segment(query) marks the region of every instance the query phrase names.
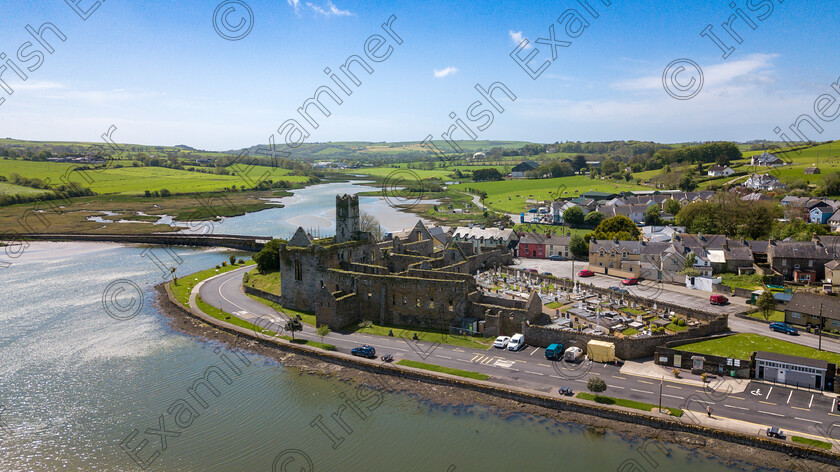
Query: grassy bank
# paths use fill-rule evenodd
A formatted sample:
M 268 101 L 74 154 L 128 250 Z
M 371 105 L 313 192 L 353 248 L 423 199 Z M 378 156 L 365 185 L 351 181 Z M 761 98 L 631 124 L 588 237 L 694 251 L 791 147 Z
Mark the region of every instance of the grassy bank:
M 488 375 L 446 367 L 409 360 L 399 360 L 397 364 L 409 367 L 422 369 L 436 372 L 449 374 L 473 379 L 480 380 L 488 380 L 489 376 Z
M 824 441 L 807 438 L 802 437 L 798 436 L 792 436 L 791 439 L 794 442 L 808 446 L 819 448 L 826 450 L 831 450 L 833 446 L 829 443 Z
M 601 395 L 598 395 L 582 392 L 575 395 L 579 398 L 596 402 L 602 404 L 620 406 L 649 412 L 654 409 L 658 409 L 658 405 L 651 404 L 629 400 L 609 397 Z M 664 407 L 663 409 L 668 410 L 672 416 L 680 417 L 684 414 L 683 410 L 676 408 Z
M 493 338 L 477 338 L 462 336 L 452 335 L 442 331 L 430 329 L 399 326 L 384 326 L 375 324 L 368 322 L 363 322 L 345 329 L 347 331 L 383 336 L 388 336 L 389 332 L 393 332 L 394 336 L 406 339 L 414 339 L 414 334 L 422 342 L 445 344 L 462 347 L 484 349 L 492 345 Z
M 755 334 L 745 333 L 740 333 L 729 336 L 680 346 L 680 349 L 695 353 L 742 359 L 749 359 L 752 352 L 757 351 L 763 351 L 823 360 L 840 366 L 840 354 L 824 351 L 820 351 L 816 349 L 786 341 Z

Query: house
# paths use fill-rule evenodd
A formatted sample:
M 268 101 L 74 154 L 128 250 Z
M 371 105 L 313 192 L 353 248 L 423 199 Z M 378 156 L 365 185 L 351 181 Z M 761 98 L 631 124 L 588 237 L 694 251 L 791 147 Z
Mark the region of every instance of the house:
M 538 162 L 532 161 L 524 161 L 512 168 L 512 176 L 515 178 L 522 178 L 526 177 L 526 173 L 535 171 L 539 166 Z
M 563 222 L 563 216 L 566 210 L 575 207 L 580 207 L 584 215 L 588 214 L 590 210 L 575 203 L 571 201 L 555 201 L 551 203 L 551 211 L 553 222 L 558 224 Z
M 840 298 L 831 296 L 820 295 L 803 292 L 795 292 L 792 298 L 785 307 L 785 320 L 787 323 L 807 326 L 823 326 L 821 328 L 840 329 Z
M 785 188 L 776 177 L 765 173 L 766 174 L 752 174 L 744 184 L 744 186 L 755 190 L 760 190 L 771 191 Z
M 757 192 L 753 192 L 743 196 L 740 198 L 742 201 L 749 202 L 766 201 L 770 201 L 773 199 L 762 193 Z
M 685 267 L 686 256 L 681 252 L 681 248 L 669 242 L 643 242 L 640 243 L 640 256 L 641 277 L 647 280 L 653 280 L 673 283 L 678 281 L 683 277 L 679 274 Z
M 778 241 L 770 239 L 767 250 L 768 262 L 774 271 L 784 276 L 785 280 L 794 280 L 794 275 L 804 283 L 806 278 L 814 278 L 806 281 L 813 282 L 824 278 L 826 264 L 835 258 L 832 252 L 816 237 L 813 241 Z M 813 270 L 813 275 L 807 274 Z M 794 271 L 799 271 L 795 275 Z
M 641 243 L 637 241 L 598 240 L 590 239 L 589 252 L 589 269 L 597 273 L 622 277 L 641 277 L 641 255 L 640 253 Z
M 813 223 L 826 224 L 830 218 L 835 212 L 834 208 L 830 205 L 826 203 L 821 201 L 813 205 L 810 210 L 809 215 L 809 221 Z
M 815 166 L 813 167 L 808 167 L 804 170 L 804 174 L 807 175 L 814 175 L 821 174 L 821 170 L 817 167 Z
M 761 166 L 770 167 L 784 165 L 784 161 L 779 158 L 773 154 L 765 152 L 759 155 L 752 156 L 751 161 L 751 166 Z
M 835 286 L 840 285 L 840 260 L 836 259 L 825 264 L 825 281 Z
M 708 170 L 706 175 L 716 177 L 721 177 L 728 176 L 734 174 L 734 170 L 733 170 L 728 166 L 721 166 L 715 165 L 717 166 L 711 166 Z
M 485 159 L 486 158 L 486 154 L 482 152 L 477 152 L 473 154 L 472 159 L 475 160 Z
M 641 229 L 641 238 L 646 241 L 657 242 L 662 242 L 671 241 L 673 233 L 685 233 L 685 227 L 679 226 L 643 226 Z
M 597 211 L 604 213 L 605 218 L 609 218 L 621 215 L 626 216 L 636 224 L 639 225 L 643 225 L 645 221 L 645 214 L 649 205 L 641 204 L 636 204 L 632 205 L 607 205 L 599 206 Z
M 840 232 L 840 212 L 835 212 L 828 220 L 827 222 L 830 226 L 832 231 L 835 232 Z
M 452 239 L 456 242 L 467 242 L 472 244 L 475 253 L 479 253 L 481 248 L 495 249 L 498 246 L 503 246 L 509 248 L 515 247 L 519 240 L 518 235 L 511 229 L 498 228 L 494 227 L 485 229 L 484 226 L 475 226 L 471 224 L 469 227 L 459 227 L 455 229 L 452 235 Z
M 568 258 L 572 257 L 569 248 L 570 236 L 560 236 L 553 234 L 531 233 L 522 233 L 519 240 L 518 251 L 519 256 L 523 257 L 544 259 L 554 255 Z

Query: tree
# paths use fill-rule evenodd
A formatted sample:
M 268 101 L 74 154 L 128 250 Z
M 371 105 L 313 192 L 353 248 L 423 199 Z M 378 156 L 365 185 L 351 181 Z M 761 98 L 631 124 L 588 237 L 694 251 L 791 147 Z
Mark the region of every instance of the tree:
M 697 184 L 694 180 L 690 174 L 686 174 L 681 178 L 678 186 L 680 190 L 688 192 L 689 191 L 693 191 L 697 188 Z
M 775 310 L 776 306 L 776 301 L 774 295 L 769 290 L 765 290 L 761 294 L 756 301 L 756 306 L 760 311 L 765 320 L 769 320 L 771 313 Z
M 605 216 L 603 212 L 597 211 L 592 211 L 585 215 L 584 222 L 588 225 L 592 227 L 597 227 L 603 220 Z
M 574 156 L 572 160 L 572 167 L 575 171 L 579 171 L 587 166 L 586 159 L 587 158 L 583 155 L 579 154 Z
M 328 325 L 325 324 L 321 324 L 316 330 L 317 335 L 320 337 L 321 341 L 322 343 L 324 339 L 331 331 Z
M 584 238 L 577 234 L 571 236 L 569 245 L 569 249 L 574 257 L 580 259 L 588 257 L 589 252 L 589 248 L 587 243 Z
M 695 277 L 700 275 L 700 271 L 694 268 L 694 266 L 696 263 L 696 255 L 694 252 L 690 252 L 686 257 L 684 264 L 683 270 L 680 271 L 681 274 L 691 277 Z
M 302 323 L 299 316 L 289 319 L 284 328 L 285 330 L 290 332 L 292 336 L 292 340 L 295 341 L 295 336 L 294 335 L 295 331 L 302 331 L 303 329 Z
M 381 241 L 383 234 L 383 230 L 377 218 L 369 213 L 362 212 L 360 216 L 360 228 L 362 232 L 370 232 L 374 241 Z
M 601 377 L 593 376 L 588 378 L 586 383 L 587 389 L 594 393 L 599 394 L 606 391 L 607 387 L 606 383 Z
M 582 209 L 578 206 L 574 206 L 564 211 L 563 218 L 566 223 L 574 227 L 578 226 L 584 222 L 584 214 Z
M 635 223 L 627 217 L 622 215 L 618 215 L 604 220 L 601 222 L 592 234 L 592 237 L 598 240 L 618 238 L 620 240 L 638 240 L 641 234 L 641 232 Z
M 252 258 L 256 262 L 258 271 L 262 274 L 279 270 L 279 247 L 282 241 L 278 239 L 274 239 L 265 244 L 264 248 Z
M 236 257 L 235 255 L 231 255 L 229 258 L 229 261 L 231 265 L 235 265 L 236 261 Z
M 648 207 L 645 213 L 645 225 L 662 225 L 663 223 L 660 214 L 660 208 L 655 204 Z
M 672 215 L 677 215 L 682 207 L 678 200 L 672 198 L 667 200 L 664 204 L 664 211 Z
M 482 181 L 499 181 L 503 180 L 503 175 L 495 168 L 484 168 L 473 171 L 472 177 L 473 181 L 479 182 Z

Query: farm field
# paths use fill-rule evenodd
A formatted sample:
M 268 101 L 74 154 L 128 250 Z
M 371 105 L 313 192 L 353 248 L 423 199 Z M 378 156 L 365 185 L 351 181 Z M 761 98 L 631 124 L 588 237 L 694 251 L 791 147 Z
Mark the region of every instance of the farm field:
M 629 183 L 610 180 L 591 179 L 587 176 L 570 176 L 565 177 L 546 179 L 534 179 L 510 180 L 494 182 L 472 182 L 456 185 L 451 188 L 464 191 L 468 188 L 473 188 L 487 193 L 487 197 L 483 203 L 492 210 L 510 213 L 519 213 L 527 207 L 526 199 L 541 200 L 551 200 L 557 198 L 573 198 L 583 193 L 591 191 L 608 192 L 616 193 L 624 191 L 648 190 L 652 188 Z
M 50 192 L 47 190 L 37 189 L 33 188 L 15 185 L 7 182 L 0 182 L 0 194 L 32 196 Z
M 142 195 L 146 190 L 155 191 L 165 188 L 174 193 L 190 193 L 216 191 L 235 185 L 239 187 L 259 179 L 266 171 L 270 172 L 269 178 L 275 180 L 285 180 L 298 183 L 306 182 L 308 178 L 303 176 L 288 176 L 289 170 L 280 168 L 256 167 L 250 169 L 247 181 L 239 176 L 208 174 L 157 167 L 125 167 L 86 171 L 91 181 L 90 183 L 80 173 L 72 171 L 79 166 L 69 163 L 38 162 L 17 160 L 0 160 L 0 175 L 8 176 L 15 173 L 24 177 L 41 179 L 55 185 L 61 184 L 62 177 L 69 173 L 69 180 L 90 188 L 100 194 Z M 235 165 L 230 168 L 238 172 L 244 172 L 245 166 Z

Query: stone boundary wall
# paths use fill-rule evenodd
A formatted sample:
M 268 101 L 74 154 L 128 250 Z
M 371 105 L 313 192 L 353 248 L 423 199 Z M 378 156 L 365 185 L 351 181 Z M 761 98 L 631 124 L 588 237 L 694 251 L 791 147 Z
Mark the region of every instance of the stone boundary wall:
M 29 240 L 59 241 L 98 242 L 107 242 L 143 244 L 213 247 L 223 247 L 254 252 L 260 251 L 265 245 L 264 241 L 272 240 L 272 237 L 225 235 L 196 235 L 176 233 L 165 234 L 61 234 L 32 233 L 19 235 L 18 239 Z
M 245 294 L 253 295 L 264 299 L 277 304 L 281 306 L 281 296 L 268 292 L 263 291 L 243 284 L 243 290 Z
M 416 277 L 442 280 L 465 281 L 472 279 L 471 275 L 454 272 L 447 272 L 427 270 L 413 268 L 409 268 L 406 272 L 399 274 L 390 274 L 393 275 L 405 275 L 409 277 Z
M 262 345 L 375 374 L 390 376 L 479 392 L 515 402 L 524 403 L 561 411 L 569 411 L 627 423 L 647 426 L 663 430 L 689 433 L 742 445 L 775 451 L 840 467 L 840 457 L 830 452 L 739 433 L 714 429 L 690 423 L 690 414 L 684 415 L 684 419 L 655 417 L 639 413 L 561 398 L 554 398 L 510 386 L 501 386 L 490 382 L 467 379 L 446 374 L 433 374 L 417 369 L 401 368 L 371 360 L 365 360 L 345 354 L 312 348 L 265 336 L 257 337 L 253 331 L 201 314 L 196 314 L 178 302 L 169 290 L 168 283 L 163 285 L 170 302 L 187 315 L 199 319 L 236 336 L 245 335 L 257 340 Z M 387 385 L 386 379 L 379 379 L 381 384 Z

